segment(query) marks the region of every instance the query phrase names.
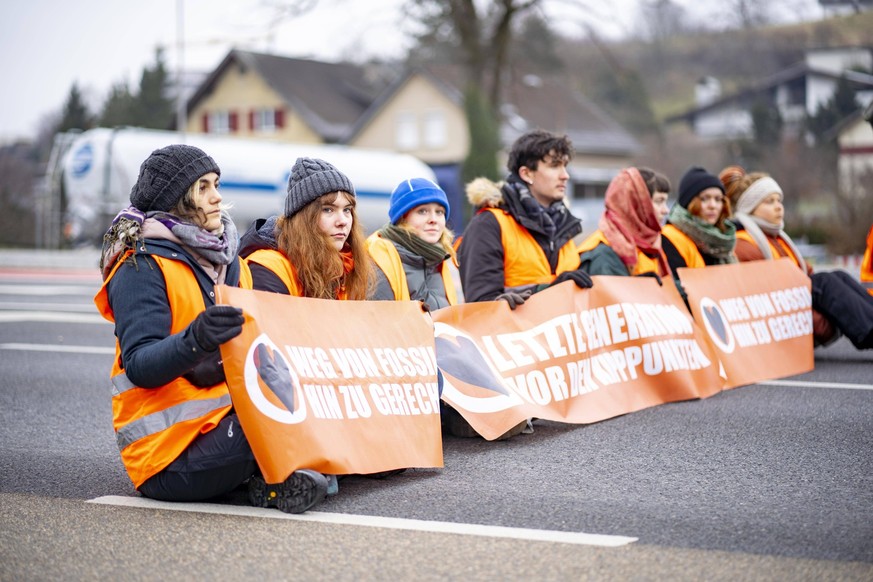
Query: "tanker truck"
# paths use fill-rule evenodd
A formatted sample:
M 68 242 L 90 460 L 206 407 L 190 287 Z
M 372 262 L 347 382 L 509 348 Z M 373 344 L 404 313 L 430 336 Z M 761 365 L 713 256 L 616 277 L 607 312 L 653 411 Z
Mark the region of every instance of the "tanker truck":
M 356 189 L 358 215 L 367 234 L 387 223 L 390 193 L 404 179 L 422 177 L 437 181 L 434 171 L 424 163 L 409 155 L 383 150 L 357 148 L 341 145 L 301 144 L 200 134 L 182 134 L 174 132 L 125 127 L 91 129 L 62 141 L 65 151 L 57 155 L 56 177 L 53 181 L 59 190 L 56 194 L 62 209 L 62 231 L 67 243 L 75 246 L 98 244 L 114 216 L 129 203 L 129 195 L 142 163 L 152 151 L 173 143 L 186 143 L 201 148 L 214 159 L 221 169 L 220 188 L 225 203 L 231 204 L 230 213 L 240 232 L 244 231 L 254 219 L 281 212 L 291 169 L 298 156 L 320 158 L 331 163 L 347 175 Z

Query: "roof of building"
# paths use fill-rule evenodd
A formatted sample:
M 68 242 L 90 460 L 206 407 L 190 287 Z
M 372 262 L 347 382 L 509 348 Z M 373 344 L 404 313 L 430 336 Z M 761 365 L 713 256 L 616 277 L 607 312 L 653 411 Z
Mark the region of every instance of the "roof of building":
M 345 139 L 353 125 L 374 100 L 380 88 L 376 80 L 368 78 L 369 70 L 365 67 L 342 63 L 333 63 L 258 53 L 234 49 L 223 60 L 196 91 L 188 103 L 189 112 L 201 100 L 212 92 L 219 79 L 232 64 L 236 63 L 243 67 L 255 69 L 269 86 L 317 133 L 327 142 L 340 142 Z
M 873 89 L 873 75 L 850 70 L 845 71 L 841 74 L 832 71 L 814 68 L 802 61 L 754 83 L 736 92 L 722 97 L 704 105 L 692 108 L 683 113 L 668 117 L 665 121 L 669 123 L 680 121 L 689 121 L 699 114 L 718 109 L 728 104 L 747 101 L 760 94 L 787 83 L 810 76 L 838 80 L 844 76 L 847 80 L 858 88 Z
M 641 147 L 637 140 L 618 123 L 578 91 L 563 77 L 557 75 L 543 76 L 531 74 L 511 76 L 503 96 L 501 136 L 504 146 L 508 146 L 523 133 L 535 129 L 543 129 L 557 133 L 567 134 L 578 153 L 620 155 L 630 155 L 639 151 Z M 411 78 L 418 76 L 425 78 L 458 107 L 463 107 L 463 69 L 456 65 L 431 65 L 409 69 L 384 91 L 357 123 L 352 135 L 361 131 Z
M 459 107 L 463 107 L 463 69 L 456 65 L 436 65 L 407 69 L 400 74 L 396 71 L 344 63 L 330 63 L 233 49 L 202 83 L 188 102 L 189 112 L 203 99 L 211 93 L 225 72 L 233 65 L 254 69 L 264 80 L 307 124 L 327 142 L 348 142 L 364 128 L 414 75 L 422 75 Z M 507 146 L 523 133 L 533 129 L 543 129 L 569 135 L 578 153 L 629 155 L 639 151 L 640 145 L 624 128 L 575 89 L 565 77 L 526 74 L 510 76 L 501 112 L 505 120 L 501 129 L 501 137 Z

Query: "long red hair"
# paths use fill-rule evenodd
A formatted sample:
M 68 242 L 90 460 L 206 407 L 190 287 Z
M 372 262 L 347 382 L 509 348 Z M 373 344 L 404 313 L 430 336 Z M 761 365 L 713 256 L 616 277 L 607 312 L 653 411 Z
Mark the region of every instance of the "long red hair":
M 345 291 L 345 299 L 365 301 L 375 280 L 372 262 L 367 247 L 365 238 L 356 213 L 355 198 L 350 196 L 353 223 L 350 233 L 343 250 L 339 252 L 335 249 L 331 240 L 318 226 L 319 214 L 324 204 L 332 204 L 340 193 L 334 192 L 322 196 L 308 204 L 291 217 L 280 216 L 277 222 L 277 241 L 279 250 L 285 254 L 294 266 L 303 289 L 303 296 L 313 298 L 336 299 L 341 291 Z

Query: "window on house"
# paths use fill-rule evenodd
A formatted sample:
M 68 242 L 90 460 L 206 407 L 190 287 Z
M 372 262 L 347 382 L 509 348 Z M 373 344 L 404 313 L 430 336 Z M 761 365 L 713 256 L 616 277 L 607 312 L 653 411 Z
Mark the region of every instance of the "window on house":
M 230 133 L 231 127 L 230 113 L 227 111 L 214 111 L 208 114 L 208 132 L 211 133 L 223 134 Z
M 396 116 L 395 139 L 397 149 L 401 151 L 416 149 L 419 145 L 419 139 L 416 118 L 413 113 L 401 113 Z
M 447 141 L 447 130 L 445 117 L 443 111 L 435 110 L 427 112 L 425 116 L 424 139 L 425 144 L 428 148 L 435 149 L 445 147 Z
M 270 108 L 261 108 L 259 109 L 254 109 L 251 113 L 250 126 L 253 131 L 266 133 L 273 132 L 278 128 L 276 116 L 277 110 Z

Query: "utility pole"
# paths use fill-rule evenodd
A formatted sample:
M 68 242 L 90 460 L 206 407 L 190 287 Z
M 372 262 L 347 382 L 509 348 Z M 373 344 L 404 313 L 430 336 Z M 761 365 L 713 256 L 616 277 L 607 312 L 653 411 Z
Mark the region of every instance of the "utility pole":
M 184 94 L 184 81 L 183 77 L 184 67 L 184 0 L 176 0 L 177 12 L 177 71 L 176 80 L 177 88 L 176 119 L 177 131 L 180 135 L 180 142 L 184 144 L 187 122 L 187 106 Z

